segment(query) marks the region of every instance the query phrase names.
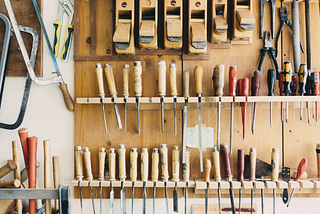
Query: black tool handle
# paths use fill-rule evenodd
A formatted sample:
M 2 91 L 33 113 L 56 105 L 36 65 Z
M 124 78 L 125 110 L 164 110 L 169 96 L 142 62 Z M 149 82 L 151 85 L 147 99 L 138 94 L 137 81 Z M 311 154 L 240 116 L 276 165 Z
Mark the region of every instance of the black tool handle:
M 260 50 L 261 55 L 258 67 L 258 71 L 259 69 L 261 72 L 263 62 L 267 52 L 267 50 L 268 49 L 264 48 Z
M 291 94 L 292 96 L 296 96 L 297 82 L 297 76 L 293 75 L 292 78 L 291 85 L 290 83 Z
M 280 72 L 278 63 L 276 57 L 274 53 L 274 49 L 272 48 L 270 48 L 269 51 L 271 55 L 272 59 L 274 63 L 276 74 L 277 81 L 279 78 L 279 74 Z
M 268 96 L 274 96 L 274 91 L 273 93 L 275 82 L 275 71 L 273 69 L 269 69 L 268 72 L 267 77 L 268 91 L 269 89 Z
M 299 72 L 298 76 L 299 74 L 299 89 L 298 94 L 299 92 L 302 96 L 305 92 L 306 94 L 305 86 L 306 88 L 307 76 L 307 68 L 306 64 L 301 64 L 300 67 Z
M 290 92 L 291 94 L 290 86 L 292 77 L 292 73 L 291 64 L 289 61 L 285 61 L 287 62 L 284 62 L 284 66 L 283 66 L 284 68 L 282 73 L 283 77 L 283 83 L 284 87 L 283 92 L 287 96 L 288 96 Z
M 311 83 L 312 82 L 311 79 L 311 74 L 309 69 L 307 69 L 307 77 L 305 89 L 306 89 L 306 95 L 312 95 L 311 88 L 312 88 Z

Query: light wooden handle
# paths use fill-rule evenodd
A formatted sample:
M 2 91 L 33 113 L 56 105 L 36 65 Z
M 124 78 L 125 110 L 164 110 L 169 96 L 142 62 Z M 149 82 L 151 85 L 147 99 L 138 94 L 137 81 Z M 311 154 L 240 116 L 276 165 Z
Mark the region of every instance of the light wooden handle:
M 124 64 L 123 67 L 123 95 L 125 98 L 129 97 L 129 66 L 128 64 Z
M 100 63 L 99 63 L 95 65 L 95 71 L 97 78 L 98 85 L 99 91 L 99 96 L 103 98 L 105 95 L 104 89 L 103 78 L 103 70 Z
M 12 141 L 12 146 L 13 160 L 16 164 L 17 168 L 14 171 L 14 179 L 16 179 L 20 181 L 21 184 L 20 164 L 19 151 L 18 141 L 16 140 L 14 141 Z M 18 199 L 16 201 L 16 210 L 17 214 L 22 214 L 22 200 Z
M 110 93 L 110 94 L 112 98 L 117 97 L 117 93 L 116 88 L 115 81 L 112 68 L 110 64 L 105 64 L 105 68 L 104 69 L 108 85 Z
M 88 147 L 84 147 L 83 150 L 83 154 L 84 170 L 85 172 L 87 177 L 86 178 L 87 180 L 92 181 L 93 179 L 92 169 L 91 164 L 91 157 L 90 152 Z
M 166 94 L 166 62 L 162 60 L 158 62 L 158 88 L 159 96 L 165 96 Z
M 179 146 L 173 146 L 172 155 L 172 181 L 177 182 L 179 181 L 180 162 L 180 151 Z
M 137 148 L 132 148 L 130 151 L 130 179 L 133 183 L 134 182 L 137 180 L 137 161 L 138 157 Z
M 216 148 L 213 148 L 212 153 L 213 170 L 215 180 L 217 181 L 221 181 L 220 163 L 220 157 L 219 153 Z
M 63 95 L 64 101 L 66 106 L 69 111 L 74 111 L 74 103 L 72 98 L 68 90 L 67 85 L 66 83 L 62 83 L 64 84 L 60 84 L 59 87 L 61 90 Z
M 214 83 L 215 93 L 216 96 L 221 96 L 223 95 L 224 79 L 224 72 L 225 66 L 222 64 L 218 64 L 220 65 L 216 65 L 214 69 L 214 73 L 212 78 Z
M 83 175 L 83 159 L 82 150 L 81 146 L 76 146 L 75 149 L 75 163 L 76 179 L 77 179 L 81 181 L 82 180 L 84 176 Z
M 119 177 L 120 181 L 124 181 L 125 180 L 127 176 L 126 175 L 126 161 L 125 157 L 126 153 L 126 149 L 124 145 L 122 144 L 120 144 L 118 148 L 119 164 Z
M 211 167 L 211 163 L 210 159 L 206 159 L 204 163 L 204 182 L 210 182 L 210 177 Z
M 29 152 L 29 170 L 28 172 L 29 176 L 28 181 L 29 179 L 29 188 L 36 188 L 36 180 L 37 176 L 36 171 L 36 166 L 37 148 L 37 144 L 38 138 L 36 137 L 29 137 L 28 136 L 27 141 Z M 30 199 L 29 202 L 29 214 L 35 214 L 36 206 L 36 202 L 34 199 Z
M 142 148 L 141 157 L 141 179 L 143 182 L 147 182 L 148 180 L 148 167 L 149 169 L 148 162 L 148 158 L 149 160 L 148 153 L 148 149 L 146 148 Z
M 317 144 L 316 148 L 317 162 L 317 175 L 319 181 L 320 179 L 320 144 Z
M 169 70 L 170 78 L 171 94 L 171 96 L 176 97 L 177 97 L 178 94 L 177 89 L 176 71 L 176 67 L 174 63 L 171 63 L 170 66 Z
M 163 180 L 164 181 L 168 181 L 169 176 L 168 169 L 168 150 L 166 146 L 166 144 L 161 144 L 160 147 L 159 151 L 160 157 L 161 173 L 161 177 Z
M 185 98 L 189 97 L 189 82 L 190 76 L 188 71 L 185 71 L 183 74 L 183 94 Z
M 43 140 L 44 156 L 44 188 L 47 189 L 51 189 L 51 167 L 50 146 L 50 142 L 49 140 L 45 140 L 44 142 Z M 50 199 L 46 199 L 45 202 L 45 213 L 51 214 L 52 210 L 51 204 L 51 200 Z
M 116 155 L 115 150 L 114 148 L 110 148 L 108 156 L 109 156 L 109 179 L 110 181 L 114 181 L 116 180 L 115 177 L 116 160 Z
M 186 163 L 182 164 L 182 179 L 184 182 L 188 182 L 190 177 L 190 151 L 186 151 L 185 156 L 185 162 Z
M 21 184 L 20 180 L 16 179 L 8 181 L 0 182 L 0 188 L 19 188 Z
M 153 148 L 152 157 L 152 166 L 151 179 L 153 182 L 157 182 L 158 181 L 159 173 L 159 150 L 157 148 Z
M 141 61 L 135 61 L 134 64 L 133 68 L 134 84 L 134 91 L 135 97 L 141 97 L 142 95 L 142 70 Z
M 17 167 L 16 163 L 12 160 L 10 158 L 7 162 L 7 164 L 6 164 L 0 168 L 0 178 L 4 177 L 6 175 L 10 172 L 16 169 Z
M 271 179 L 272 181 L 276 181 L 278 180 L 279 170 L 279 150 L 278 148 L 274 148 L 272 149 L 271 160 L 271 168 L 272 166 L 271 173 Z
M 201 66 L 196 66 L 194 71 L 195 81 L 195 86 L 196 94 L 197 96 L 201 96 L 202 94 L 202 84 L 203 74 L 203 70 Z
M 102 147 L 102 148 L 99 149 L 99 155 L 98 153 L 99 158 L 98 156 L 99 160 L 99 171 L 98 180 L 102 180 L 100 181 L 104 180 L 104 171 L 105 163 L 106 149 Z
M 58 189 L 59 187 L 59 158 L 58 156 L 54 156 L 52 157 L 53 167 L 53 171 L 54 185 L 54 189 Z M 55 199 L 54 213 L 58 213 L 59 209 L 59 199 Z
M 20 139 L 21 144 L 24 158 L 25 164 L 25 166 L 28 170 L 29 166 L 29 155 L 27 141 L 28 133 L 28 129 L 26 128 L 22 128 L 18 130 L 18 134 Z M 1 175 L 0 177 L 1 179 Z
M 255 179 L 256 169 L 256 149 L 255 147 L 251 147 L 250 150 L 250 154 L 249 152 L 250 158 L 250 181 L 254 181 L 256 178 Z

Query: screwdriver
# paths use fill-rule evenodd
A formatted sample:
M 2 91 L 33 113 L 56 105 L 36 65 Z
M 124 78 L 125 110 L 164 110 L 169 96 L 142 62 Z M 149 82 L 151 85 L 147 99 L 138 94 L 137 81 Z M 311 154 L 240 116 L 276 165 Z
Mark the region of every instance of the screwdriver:
M 185 164 L 186 162 L 186 145 L 187 137 L 186 139 L 187 133 L 187 112 L 188 106 L 189 88 L 189 72 L 187 71 L 186 70 L 183 74 L 183 94 L 185 101 L 185 103 L 183 113 L 184 114 L 183 119 L 183 130 L 182 147 L 182 164 Z
M 302 94 L 300 95 L 302 96 L 306 93 L 305 86 L 306 88 L 307 74 L 307 68 L 306 64 L 301 64 L 300 67 L 298 75 L 299 75 L 299 89 L 298 93 Z M 303 110 L 303 105 L 301 100 L 300 105 L 300 120 L 302 120 Z
M 318 90 L 319 82 L 319 71 L 315 71 L 314 73 L 313 71 L 314 76 L 313 81 L 314 85 L 314 89 L 313 94 L 316 96 L 320 95 L 319 94 L 319 88 Z M 315 110 L 316 112 L 315 111 L 316 122 L 318 122 L 318 103 L 316 100 L 315 105 Z
M 237 67 L 235 66 L 230 66 L 229 71 L 229 96 L 235 97 L 236 95 L 237 76 Z M 232 150 L 233 132 L 233 125 L 234 107 L 234 99 L 232 103 L 231 101 L 231 109 L 230 126 L 230 154 L 232 154 Z M 217 151 L 219 151 L 220 148 L 217 147 Z
M 123 93 L 125 105 L 125 136 L 127 132 L 127 100 L 129 96 L 129 66 L 128 64 L 124 64 L 123 67 Z
M 279 84 L 280 96 L 284 96 L 283 90 L 284 90 L 283 78 L 282 73 L 283 72 L 279 72 Z M 282 124 L 284 120 L 283 115 L 283 102 L 281 102 L 281 122 Z
M 269 69 L 268 72 L 267 76 L 268 92 L 268 96 L 274 96 L 274 91 L 273 93 L 275 81 L 275 71 L 273 69 Z M 272 102 L 270 102 L 270 127 L 272 127 Z
M 166 94 L 166 62 L 162 60 L 158 62 L 158 90 L 160 98 L 161 106 L 161 122 L 162 132 L 164 132 L 164 105 L 163 107 L 164 98 Z
M 290 85 L 291 93 L 292 96 L 296 96 L 297 82 L 297 76 L 293 75 L 292 76 L 292 80 Z M 295 121 L 295 104 L 293 101 L 293 125 Z
M 99 63 L 95 65 L 95 70 L 97 77 L 98 84 L 99 90 L 100 101 L 102 105 L 102 108 L 104 121 L 105 131 L 107 135 L 107 129 L 105 113 L 104 105 L 103 100 L 105 96 L 103 84 L 103 73 L 102 68 L 100 63 Z
M 221 112 L 220 114 L 221 106 L 221 100 L 220 100 L 223 94 L 224 82 L 224 67 L 226 67 L 222 64 L 220 64 L 215 66 L 212 78 L 214 86 L 216 96 L 219 96 L 219 100 L 217 103 L 217 143 L 217 148 L 221 147 L 220 146 L 220 118 Z
M 176 136 L 177 134 L 177 130 L 176 113 L 176 104 L 178 92 L 177 93 L 176 76 L 176 68 L 175 63 L 171 63 L 170 66 L 169 70 L 170 76 L 171 95 L 173 97 L 174 101 L 174 132 Z
M 249 80 L 248 78 L 244 78 L 239 80 L 239 95 L 247 97 L 249 94 Z M 247 102 L 241 102 L 240 104 L 242 113 L 242 117 L 243 131 L 243 142 L 245 142 L 245 138 L 246 122 L 246 112 Z
M 289 93 L 291 93 L 290 86 L 292 78 L 292 74 L 291 63 L 289 61 L 285 61 L 284 63 L 282 75 L 284 88 L 283 93 L 286 95 L 284 96 L 289 96 Z M 288 123 L 288 100 L 286 103 L 286 123 Z
M 138 134 L 140 134 L 140 105 L 139 100 L 142 95 L 142 70 L 141 61 L 135 61 L 134 64 L 133 68 L 134 84 L 134 92 L 136 100 L 137 106 L 137 112 L 138 130 Z
M 114 108 L 119 129 L 122 129 L 122 126 L 119 111 L 117 103 L 114 102 L 114 98 L 118 97 L 117 96 L 117 93 L 116 88 L 115 81 L 112 68 L 110 64 L 106 63 L 108 64 L 105 64 L 105 68 L 104 69 L 108 84 L 110 93 L 112 100 L 114 103 Z
M 130 153 L 130 179 L 132 183 L 132 199 L 131 214 L 133 214 L 134 200 L 134 185 L 137 179 L 137 163 L 138 155 L 137 148 L 131 148 Z
M 238 181 L 243 182 L 244 180 L 244 149 L 238 149 Z M 241 192 L 242 188 L 240 188 L 239 191 L 239 214 L 240 214 L 241 208 Z
M 260 87 L 261 77 L 261 71 L 257 70 L 254 73 L 253 82 L 252 80 L 253 91 L 252 96 L 258 96 L 259 91 Z M 257 104 L 258 103 L 254 102 L 253 109 L 252 126 L 252 134 L 254 134 L 255 126 L 256 109 Z
M 306 88 L 305 86 L 306 91 L 306 95 L 309 96 L 312 94 L 311 91 L 311 76 L 310 71 L 311 70 L 307 69 L 307 75 Z M 310 124 L 310 112 L 309 103 L 307 100 L 307 112 L 308 120 L 308 124 Z
M 202 151 L 202 144 L 201 125 L 201 106 L 202 88 L 203 70 L 201 66 L 196 66 L 195 69 L 194 73 L 195 77 L 195 81 L 196 89 L 195 87 L 196 93 L 197 98 L 198 96 L 198 120 L 199 124 L 198 125 L 198 129 L 199 133 L 198 134 L 199 138 L 199 142 L 200 160 L 200 171 L 203 172 L 203 168 Z

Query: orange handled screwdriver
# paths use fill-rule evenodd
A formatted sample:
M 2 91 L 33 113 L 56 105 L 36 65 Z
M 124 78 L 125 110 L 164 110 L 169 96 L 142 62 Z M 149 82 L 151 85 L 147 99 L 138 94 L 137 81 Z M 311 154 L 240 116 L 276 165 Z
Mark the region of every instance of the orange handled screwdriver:
M 239 80 L 239 95 L 247 97 L 249 94 L 249 80 L 248 78 L 244 78 Z M 242 102 L 240 103 L 242 114 L 243 132 L 243 142 L 245 142 L 245 138 L 246 120 L 246 112 L 247 102 Z
M 230 66 L 229 71 L 229 96 L 235 97 L 236 95 L 237 77 L 237 67 L 235 66 Z M 231 107 L 230 132 L 230 154 L 232 154 L 232 150 L 233 132 L 233 125 L 234 107 L 234 99 L 232 103 L 231 101 Z M 218 152 L 220 148 L 217 148 Z

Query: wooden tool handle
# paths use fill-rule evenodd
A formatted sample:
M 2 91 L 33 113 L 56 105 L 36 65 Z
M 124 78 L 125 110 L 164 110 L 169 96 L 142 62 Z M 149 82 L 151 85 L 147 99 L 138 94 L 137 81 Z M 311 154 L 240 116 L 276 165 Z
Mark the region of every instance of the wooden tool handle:
M 148 167 L 149 169 L 148 162 L 148 158 L 149 160 L 148 153 L 148 148 L 142 148 L 141 155 L 141 179 L 143 182 L 147 182 L 148 180 Z
M 316 148 L 317 162 L 317 175 L 319 181 L 320 179 L 320 144 L 317 144 Z
M 232 175 L 231 168 L 229 148 L 228 148 L 227 144 L 223 144 L 223 146 L 222 144 L 220 150 L 222 154 L 222 158 L 224 165 L 225 169 L 225 173 L 227 177 L 227 181 L 232 181 L 232 177 L 233 177 Z
M 53 171 L 54 185 L 54 189 L 58 189 L 59 187 L 59 158 L 58 156 L 54 156 L 52 157 L 53 167 Z M 55 199 L 54 213 L 58 213 L 59 209 L 59 199 Z
M 220 157 L 219 153 L 216 148 L 213 148 L 212 151 L 212 157 L 213 167 L 214 177 L 216 181 L 221 181 L 220 163 Z
M 163 180 L 164 181 L 168 181 L 169 176 L 168 171 L 168 150 L 166 144 L 161 144 L 160 147 L 159 151 L 160 157 L 161 173 L 161 177 Z
M 81 181 L 83 177 L 83 159 L 82 150 L 81 146 L 76 146 L 75 149 L 75 163 L 76 179 L 79 179 L 77 180 Z
M 279 150 L 278 148 L 274 148 L 272 149 L 271 160 L 271 168 L 272 166 L 271 173 L 271 180 L 274 181 L 278 181 L 279 169 Z
M 108 154 L 109 158 L 109 179 L 110 181 L 114 181 L 116 180 L 115 177 L 116 160 L 116 155 L 115 150 L 114 148 L 110 148 L 109 151 L 109 156 Z
M 115 81 L 112 68 L 110 64 L 105 64 L 105 65 L 104 69 L 108 85 L 110 93 L 110 94 L 112 98 L 117 97 L 117 93 L 116 88 Z
M 37 144 L 38 138 L 36 137 L 29 137 L 28 136 L 27 141 L 29 152 L 29 170 L 28 172 L 29 176 L 28 181 L 29 179 L 29 188 L 36 188 L 36 180 L 37 176 L 36 171 L 36 166 L 37 148 Z M 34 199 L 30 199 L 32 200 L 29 200 L 29 214 L 35 214 L 36 206 L 35 200 Z
M 118 148 L 119 164 L 119 177 L 120 181 L 124 181 L 126 178 L 126 158 L 125 160 L 126 151 L 125 146 L 122 144 L 120 144 Z
M 130 179 L 133 183 L 134 182 L 137 180 L 137 161 L 138 157 L 137 148 L 132 148 L 130 151 Z M 142 154 L 141 155 L 142 157 Z
M 84 147 L 83 150 L 83 156 L 84 166 L 84 170 L 86 174 L 87 177 L 86 178 L 87 180 L 92 181 L 93 179 L 92 169 L 91 164 L 91 158 L 90 151 L 88 147 Z
M 24 169 L 20 171 L 21 183 L 22 184 L 26 181 L 28 180 L 28 172 L 26 168 L 24 168 Z M 37 168 L 41 167 L 40 166 L 40 164 L 38 161 L 37 163 Z
M 249 79 L 245 77 L 246 78 L 241 79 L 239 83 L 239 88 L 240 96 L 247 96 L 245 97 L 249 96 Z
M 196 95 L 199 97 L 201 97 L 202 93 L 202 84 L 203 74 L 203 70 L 201 66 L 196 66 L 194 70 L 195 81 L 195 85 L 196 89 L 195 87 Z
M 103 98 L 105 95 L 104 89 L 103 78 L 103 70 L 100 63 L 99 63 L 95 65 L 95 71 L 97 78 L 98 85 L 99 91 L 99 96 Z
M 141 97 L 142 95 L 142 70 L 141 61 L 136 61 L 135 60 L 133 69 L 134 83 L 134 91 L 135 97 Z
M 210 182 L 210 177 L 211 167 L 211 163 L 210 159 L 206 159 L 204 163 L 204 182 Z
M 172 155 L 172 181 L 177 182 L 179 181 L 180 163 L 180 151 L 179 146 L 173 146 Z
M 0 182 L 0 188 L 19 188 L 21 184 L 21 181 L 19 179 L 16 179 L 8 181 Z
M 255 147 L 251 147 L 250 150 L 250 154 L 249 152 L 250 158 L 250 181 L 254 181 L 256 178 L 255 179 L 256 169 L 256 149 Z
M 124 64 L 123 67 L 123 95 L 125 98 L 129 97 L 129 66 L 128 64 Z
M 16 163 L 12 160 L 10 158 L 7 162 L 7 164 L 6 164 L 0 168 L 0 178 L 4 177 L 6 175 L 10 172 L 16 169 L 17 167 Z
M 258 96 L 259 91 L 260 87 L 261 77 L 261 71 L 257 70 L 254 72 L 253 83 L 252 81 L 253 87 L 253 92 L 252 96 Z
M 74 111 L 74 103 L 72 98 L 68 90 L 67 85 L 66 83 L 62 83 L 64 84 L 60 84 L 59 87 L 61 90 L 63 95 L 64 101 L 66 106 L 69 111 Z
M 190 176 L 190 151 L 186 151 L 185 154 L 185 162 L 186 163 L 182 164 L 182 178 L 183 182 L 189 182 Z
M 29 156 L 27 140 L 28 134 L 28 129 L 26 128 L 22 128 L 18 130 L 18 134 L 19 136 L 22 149 L 25 163 L 25 166 L 28 170 L 29 166 Z
M 190 76 L 188 71 L 184 71 L 183 74 L 183 94 L 185 98 L 189 97 L 189 82 Z
M 105 163 L 106 149 L 102 147 L 100 148 L 99 149 L 99 155 L 98 153 L 99 159 L 99 171 L 98 180 L 102 181 L 103 179 L 104 181 L 104 171 Z
M 157 182 L 158 181 L 159 173 L 159 150 L 157 148 L 153 148 L 152 157 L 152 166 L 151 179 L 153 182 Z
M 50 146 L 50 142 L 49 140 L 45 140 L 44 142 L 43 140 L 44 156 L 44 188 L 47 189 L 51 189 L 51 167 Z M 51 200 L 50 199 L 46 199 L 45 202 L 45 213 L 51 214 L 52 210 L 51 204 Z
M 159 96 L 165 96 L 166 94 L 166 62 L 162 60 L 158 62 L 158 88 Z
M 238 149 L 238 181 L 243 182 L 244 180 L 244 150 L 242 149 Z
M 303 158 L 300 162 L 298 166 L 297 173 L 297 177 L 293 180 L 299 182 L 300 182 L 300 179 L 303 174 L 305 171 L 307 167 L 308 161 L 306 158 Z
M 173 63 L 172 62 L 169 66 L 170 81 L 171 91 L 171 96 L 176 97 L 177 97 L 178 94 L 177 89 L 176 73 L 176 65 Z
M 12 146 L 13 160 L 16 164 L 17 168 L 14 171 L 14 179 L 16 179 L 20 181 L 21 184 L 20 164 L 19 151 L 18 141 L 16 140 L 14 141 L 12 141 Z M 17 214 L 22 214 L 22 200 L 18 199 L 16 201 L 16 210 Z
M 222 64 L 220 64 L 215 66 L 212 79 L 213 79 L 214 86 L 215 90 L 215 95 L 217 96 L 221 96 L 223 95 L 224 81 L 224 72 L 225 66 Z
M 237 78 L 237 67 L 235 66 L 230 66 L 229 71 L 229 96 L 235 97 L 236 95 Z

